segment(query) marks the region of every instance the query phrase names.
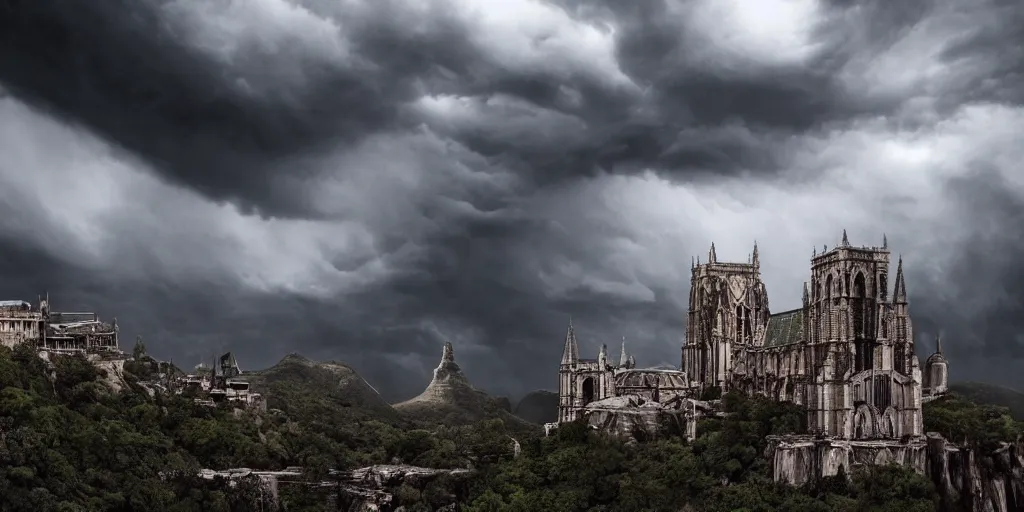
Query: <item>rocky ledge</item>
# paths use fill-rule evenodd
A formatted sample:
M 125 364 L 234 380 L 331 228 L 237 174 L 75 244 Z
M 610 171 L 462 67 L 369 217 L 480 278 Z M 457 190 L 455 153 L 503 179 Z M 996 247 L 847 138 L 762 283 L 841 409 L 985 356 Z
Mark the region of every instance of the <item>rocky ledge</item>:
M 233 485 L 245 481 L 258 481 L 265 503 L 260 504 L 271 511 L 278 506 L 278 485 L 306 485 L 329 489 L 332 509 L 337 508 L 338 490 L 342 491 L 340 509 L 352 512 L 398 512 L 402 507 L 395 508 L 394 491 L 403 485 L 419 490 L 424 489 L 429 483 L 442 476 L 457 477 L 469 475 L 472 471 L 465 469 L 440 469 L 403 465 L 376 465 L 348 471 L 331 471 L 329 480 L 320 482 L 307 480 L 302 468 L 291 467 L 278 471 L 258 471 L 245 468 L 240 468 L 217 471 L 205 469 L 199 474 L 204 479 L 225 478 Z

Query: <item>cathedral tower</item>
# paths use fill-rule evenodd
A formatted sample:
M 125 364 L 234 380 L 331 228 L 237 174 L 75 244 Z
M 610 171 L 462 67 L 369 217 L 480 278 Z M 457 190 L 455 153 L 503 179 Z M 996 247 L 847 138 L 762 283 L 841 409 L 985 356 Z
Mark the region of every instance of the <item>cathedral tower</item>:
M 920 430 L 919 404 L 914 392 L 919 389 L 920 370 L 915 356 L 901 259 L 898 263 L 893 296 L 888 295 L 890 253 L 885 238 L 881 247 L 853 247 L 844 231 L 840 245 L 813 256 L 805 318 L 808 340 L 805 357 L 808 379 L 807 402 L 810 423 L 813 429 L 832 435 L 860 438 L 896 436 Z
M 719 262 L 713 242 L 705 264 L 698 262 L 692 266 L 691 277 L 690 305 L 687 315 L 686 342 L 682 350 L 682 367 L 691 382 L 701 387 L 723 386 L 726 382 L 732 365 L 733 351 L 742 347 L 755 347 L 763 345 L 765 328 L 770 314 L 766 289 L 761 280 L 758 249 L 756 242 L 748 263 Z

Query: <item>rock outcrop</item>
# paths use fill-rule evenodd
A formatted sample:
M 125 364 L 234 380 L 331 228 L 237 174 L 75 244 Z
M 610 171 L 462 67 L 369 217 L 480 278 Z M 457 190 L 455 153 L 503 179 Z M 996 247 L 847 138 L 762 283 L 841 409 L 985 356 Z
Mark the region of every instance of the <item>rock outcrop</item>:
M 766 455 L 772 464 L 775 481 L 800 485 L 843 472 L 848 475 L 854 470 L 865 465 L 896 464 L 904 466 L 929 477 L 938 489 L 947 510 L 963 510 L 973 512 L 1013 512 L 1024 511 L 1024 441 L 1005 443 L 995 450 L 985 452 L 951 443 L 938 434 L 930 433 L 926 436 L 899 440 L 869 440 L 857 441 L 817 438 L 810 436 L 774 436 L 770 438 Z
M 695 436 L 697 422 L 700 418 L 716 414 L 712 403 L 678 397 L 668 402 L 662 403 L 650 400 L 638 395 L 625 395 L 601 400 L 587 404 L 581 415 L 591 427 L 624 438 L 644 441 L 674 434 L 681 434 L 692 440 Z
M 421 394 L 409 400 L 397 404 L 393 407 L 414 421 L 459 425 L 469 424 L 487 418 L 500 418 L 510 427 L 537 428 L 514 416 L 509 411 L 507 399 L 491 397 L 484 392 L 473 387 L 456 362 L 452 344 L 448 341 L 444 346 L 440 365 L 434 370 L 432 380 Z

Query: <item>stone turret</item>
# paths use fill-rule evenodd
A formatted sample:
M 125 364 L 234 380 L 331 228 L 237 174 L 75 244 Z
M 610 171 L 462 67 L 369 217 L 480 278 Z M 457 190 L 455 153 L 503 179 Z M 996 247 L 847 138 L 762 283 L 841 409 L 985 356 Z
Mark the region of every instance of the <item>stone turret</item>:
M 942 352 L 941 339 L 937 335 L 936 340 L 936 352 L 929 356 L 925 363 L 923 379 L 923 386 L 928 396 L 935 396 L 943 394 L 948 391 L 948 363 Z

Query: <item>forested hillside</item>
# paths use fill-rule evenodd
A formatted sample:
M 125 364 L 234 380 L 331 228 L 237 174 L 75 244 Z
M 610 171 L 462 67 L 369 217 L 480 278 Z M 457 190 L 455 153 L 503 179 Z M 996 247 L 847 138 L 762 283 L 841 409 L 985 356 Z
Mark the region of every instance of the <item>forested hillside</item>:
M 472 467 L 469 478 L 439 479 L 423 486 L 402 485 L 394 489 L 395 504 L 410 512 L 436 509 L 456 502 L 467 511 L 614 511 L 659 510 L 840 511 L 873 510 L 905 512 L 935 510 L 936 491 L 927 479 L 896 467 L 883 467 L 857 472 L 851 479 L 833 478 L 807 488 L 790 488 L 771 483 L 764 452 L 766 435 L 802 430 L 805 415 L 799 407 L 729 394 L 724 397 L 728 418 L 702 422 L 699 438 L 690 444 L 677 437 L 638 445 L 610 439 L 577 424 L 565 425 L 551 438 L 510 433 L 500 420 L 486 420 L 471 426 L 419 429 L 399 421 L 373 400 L 369 402 L 386 416 L 377 420 L 366 412 L 324 415 L 325 401 L 309 405 L 318 417 L 303 417 L 302 408 L 254 416 L 195 405 L 179 397 L 151 396 L 133 384 L 123 393 L 110 392 L 95 367 L 80 357 L 58 357 L 50 368 L 29 349 L 0 349 L 0 490 L 4 510 L 143 510 L 180 511 L 259 510 L 257 489 L 249 484 L 231 488 L 222 481 L 196 478 L 199 469 L 306 467 L 309 480 L 325 479 L 329 470 L 398 462 L 427 467 Z M 928 429 L 985 444 L 1020 433 L 1020 426 L 1001 409 L 953 397 L 927 406 Z M 324 510 L 324 493 L 293 485 L 281 490 L 284 510 Z M 296 387 L 299 380 L 288 380 L 292 396 L 308 396 Z M 514 457 L 509 435 L 520 441 L 521 453 Z

